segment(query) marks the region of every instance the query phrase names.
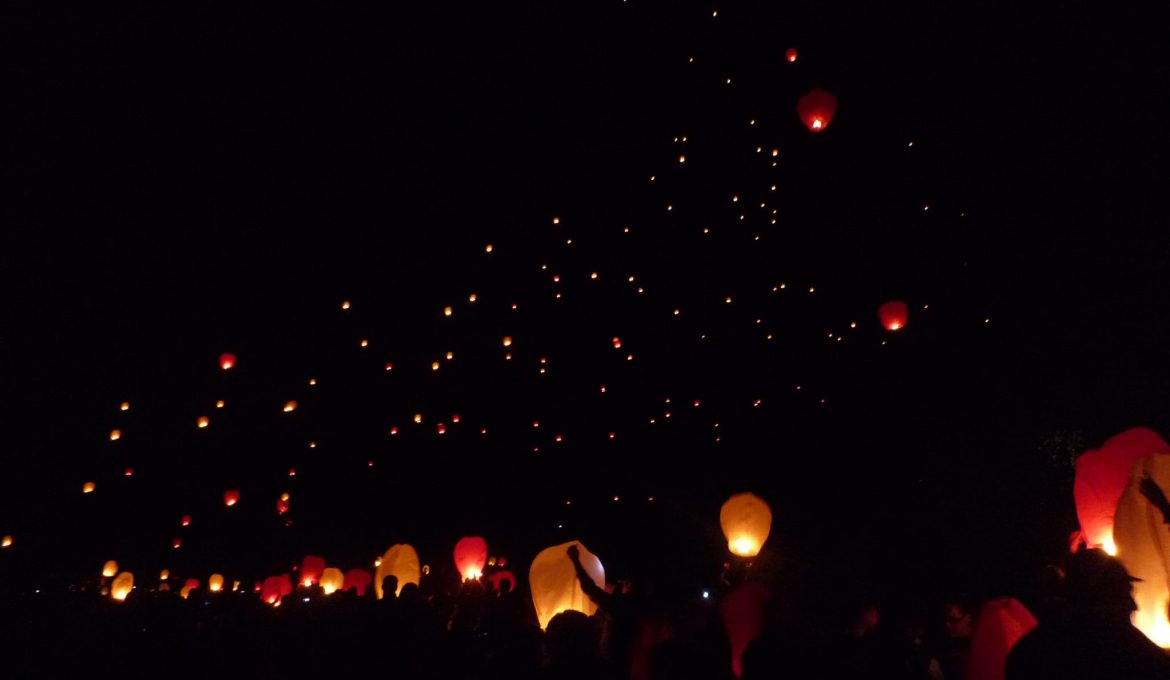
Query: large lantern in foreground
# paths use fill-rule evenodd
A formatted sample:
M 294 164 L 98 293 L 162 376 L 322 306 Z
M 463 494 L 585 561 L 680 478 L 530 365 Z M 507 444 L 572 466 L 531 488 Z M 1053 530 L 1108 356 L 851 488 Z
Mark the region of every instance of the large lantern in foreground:
M 208 582 L 208 590 L 211 592 L 222 592 L 225 580 L 222 574 L 216 573 L 210 576 Z
M 102 576 L 106 578 L 113 578 L 118 572 L 118 563 L 114 560 L 109 560 L 103 565 L 102 572 Z
M 478 537 L 466 537 L 459 540 L 454 547 L 454 559 L 456 567 L 464 580 L 474 580 L 481 577 L 487 560 L 487 545 L 485 539 Z
M 400 593 L 405 584 L 412 583 L 417 586 L 420 581 L 420 562 L 416 550 L 408 544 L 396 544 L 389 548 L 383 556 L 376 570 L 374 585 L 377 598 L 382 599 L 384 595 L 383 590 L 383 579 L 388 576 L 394 576 L 398 579 L 395 595 Z
M 345 580 L 345 576 L 340 569 L 334 567 L 330 567 L 323 570 L 320 580 L 320 585 L 325 595 L 328 595 L 343 588 Z
M 821 132 L 825 130 L 835 115 L 837 108 L 837 101 L 834 95 L 818 88 L 811 91 L 800 98 L 797 103 L 797 109 L 800 119 L 811 132 Z
M 346 572 L 344 576 L 343 589 L 347 591 L 354 590 L 359 597 L 364 597 L 373 577 L 365 570 L 355 568 Z
M 772 517 L 771 512 L 766 502 L 751 493 L 741 493 L 733 496 L 724 503 L 720 512 L 720 523 L 728 544 L 729 549 L 733 554 L 744 557 L 754 557 L 759 553 L 769 534 Z
M 569 610 L 580 611 L 590 617 L 598 607 L 585 593 L 578 580 L 574 566 L 567 553 L 568 546 L 577 545 L 580 562 L 591 579 L 600 589 L 605 587 L 604 567 L 598 557 L 590 552 L 577 540 L 544 549 L 535 557 L 530 567 L 529 582 L 534 605 L 541 628 L 546 629 L 552 618 L 558 613 Z
M 977 624 L 971 640 L 965 671 L 962 677 L 966 680 L 1004 680 L 1004 670 L 1008 654 L 1018 641 L 1037 625 L 1037 620 L 1023 604 L 1012 598 L 1003 597 L 992 600 L 983 605 L 976 620 Z
M 1135 463 L 1131 468 L 1127 485 L 1117 505 L 1113 528 L 1118 558 L 1131 576 L 1142 580 L 1133 584 L 1133 596 L 1138 608 L 1133 617 L 1133 624 L 1155 643 L 1164 648 L 1170 648 L 1170 621 L 1167 616 L 1167 607 L 1170 602 L 1170 534 L 1163 522 L 1162 512 L 1141 493 L 1140 486 L 1144 477 L 1148 476 L 1166 493 L 1170 493 L 1170 454 L 1152 454 Z
M 124 601 L 133 588 L 134 578 L 132 572 L 122 572 L 115 577 L 111 585 L 110 592 L 111 598 L 116 601 Z
M 901 301 L 890 301 L 881 305 L 878 310 L 878 314 L 881 325 L 887 330 L 892 332 L 897 331 L 905 327 L 908 321 L 908 307 L 906 303 Z
M 1129 429 L 1108 439 L 1100 449 L 1087 451 L 1077 459 L 1074 486 L 1074 497 L 1082 534 L 1087 548 L 1100 548 L 1110 555 L 1118 554 L 1113 537 L 1114 513 L 1129 479 L 1129 471 L 1135 462 L 1153 453 L 1170 453 L 1170 445 L 1156 433 L 1148 429 L 1139 427 Z

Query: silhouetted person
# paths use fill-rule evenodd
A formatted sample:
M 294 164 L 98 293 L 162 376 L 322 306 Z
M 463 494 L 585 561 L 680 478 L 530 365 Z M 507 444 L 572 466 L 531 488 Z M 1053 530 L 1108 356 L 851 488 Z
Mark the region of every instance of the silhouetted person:
M 953 599 L 944 603 L 942 626 L 943 637 L 938 646 L 938 655 L 944 677 L 948 680 L 962 680 L 972 637 L 974 633 L 974 615 L 971 606 L 959 599 Z
M 611 594 L 595 584 L 581 563 L 577 546 L 572 544 L 567 550 L 568 556 L 572 562 L 578 579 L 585 594 L 596 604 L 607 619 L 606 636 L 608 659 L 624 674 L 629 670 L 631 650 L 642 608 L 633 595 L 623 593 L 620 587 L 616 587 Z
M 599 653 L 599 635 L 593 621 L 581 612 L 570 610 L 556 614 L 549 623 L 545 635 L 545 648 L 548 662 L 542 672 L 542 678 L 562 680 L 611 680 L 617 677 L 601 659 Z
M 1007 658 L 1005 680 L 1141 680 L 1170 679 L 1170 658 L 1141 632 L 1132 626 L 1130 618 L 1136 607 L 1132 594 L 1132 578 L 1120 562 L 1101 551 L 1096 549 L 1082 551 L 1070 557 L 1066 571 L 1067 613 L 1052 620 L 1043 621 L 1017 644 Z

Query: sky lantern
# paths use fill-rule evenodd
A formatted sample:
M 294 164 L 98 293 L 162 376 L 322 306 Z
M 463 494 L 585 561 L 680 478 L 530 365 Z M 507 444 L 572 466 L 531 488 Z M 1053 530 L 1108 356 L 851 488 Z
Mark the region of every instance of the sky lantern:
M 161 569 L 159 576 L 159 581 L 166 581 L 170 578 L 170 573 L 168 569 Z
M 797 111 L 801 120 L 808 129 L 814 133 L 824 131 L 835 115 L 837 108 L 837 101 L 834 95 L 818 88 L 811 91 L 800 98 L 797 103 Z
M 223 498 L 225 506 L 230 507 L 235 505 L 238 503 L 240 496 L 240 491 L 233 489 L 224 491 Z
M 292 412 L 296 409 L 298 405 L 295 400 L 288 400 L 283 407 L 283 412 L 287 413 Z
M 306 555 L 302 562 L 299 574 L 301 584 L 307 586 L 311 586 L 318 583 L 326 566 L 326 562 L 324 558 L 314 555 Z
M 4 535 L 0 540 L 0 548 L 7 548 L 13 545 L 14 540 L 11 535 Z
M 276 504 L 276 508 L 278 515 L 282 515 L 289 511 L 290 505 L 290 495 L 287 493 L 282 493 L 278 499 Z
M 197 579 L 187 578 L 180 590 L 180 596 L 184 599 L 188 598 L 191 590 L 199 588 L 201 582 Z
M 765 501 L 750 493 L 741 493 L 733 496 L 724 503 L 720 512 L 720 523 L 730 550 L 733 554 L 744 557 L 754 557 L 759 553 L 769 534 L 772 517 L 770 509 Z
M 788 48 L 785 53 L 786 60 L 790 63 L 794 63 L 797 59 L 798 54 L 796 48 Z
M 1113 528 L 1118 560 L 1122 562 L 1130 575 L 1142 580 L 1133 584 L 1133 596 L 1138 608 L 1133 617 L 1133 624 L 1160 647 L 1170 648 L 1170 621 L 1167 617 L 1167 607 L 1170 602 L 1170 533 L 1163 521 L 1163 513 L 1141 493 L 1140 484 L 1147 475 L 1166 493 L 1170 493 L 1170 454 L 1154 453 L 1136 462 L 1130 470 L 1127 485 L 1117 505 Z
M 87 482 L 83 484 L 82 492 L 85 494 L 93 493 L 96 488 L 96 484 L 93 482 Z
M 224 578 L 222 574 L 215 573 L 209 577 L 208 586 L 208 590 L 211 592 L 220 592 L 223 590 L 224 582 Z
M 116 441 L 120 439 L 122 435 L 121 429 L 113 429 L 109 435 L 109 441 Z
M 574 566 L 567 553 L 568 546 L 577 545 L 580 562 L 592 580 L 600 589 L 605 587 L 604 567 L 597 556 L 591 553 L 579 541 L 571 541 L 544 549 L 533 560 L 530 567 L 529 580 L 533 602 L 541 628 L 546 629 L 552 618 L 558 613 L 569 610 L 579 611 L 591 617 L 598 607 L 585 593 L 578 581 Z
M 191 524 L 191 515 L 183 515 L 181 519 L 181 526 L 185 527 Z
M 481 537 L 466 537 L 459 540 L 454 547 L 454 559 L 456 567 L 464 581 L 479 579 L 482 575 L 487 559 L 487 547 L 486 540 Z
M 236 362 L 236 356 L 231 353 L 222 353 L 219 358 L 219 363 L 222 370 L 229 370 L 233 368 Z
M 205 416 L 200 416 L 197 420 L 197 428 L 203 429 L 207 428 L 209 424 L 209 417 Z
M 878 310 L 878 315 L 882 326 L 887 330 L 893 332 L 904 328 L 908 320 L 908 306 L 903 301 L 890 301 L 881 305 Z
M 320 580 L 320 584 L 324 594 L 328 595 L 343 588 L 345 581 L 345 577 L 343 573 L 340 569 L 334 567 L 330 567 L 323 570 Z
M 408 544 L 395 544 L 388 549 L 381 559 L 381 563 L 377 566 L 374 583 L 377 598 L 382 599 L 384 594 L 382 581 L 385 577 L 393 575 L 397 578 L 396 596 L 407 582 L 418 585 L 420 581 L 420 564 L 419 557 L 415 549 Z
M 111 585 L 110 592 L 110 597 L 115 601 L 124 601 L 133 588 L 134 578 L 132 572 L 121 572 L 114 579 Z
M 120 405 L 120 410 L 123 411 L 128 411 L 130 407 L 130 403 L 128 402 L 122 402 Z
M 1170 453 L 1170 444 L 1152 430 L 1140 427 L 1129 429 L 1108 439 L 1100 449 L 1086 451 L 1075 462 L 1074 498 L 1083 538 L 1088 548 L 1100 548 L 1110 555 L 1117 555 L 1113 537 L 1114 513 L 1129 480 L 1129 470 L 1135 462 L 1153 453 Z
M 962 677 L 966 680 L 1004 680 L 1007 656 L 1016 643 L 1037 625 L 1037 620 L 1023 604 L 1012 598 L 1002 597 L 986 602 L 980 610 L 967 657 L 965 672 Z
M 344 578 L 343 589 L 347 591 L 354 590 L 359 597 L 364 597 L 367 590 L 372 582 L 372 578 L 368 572 L 362 569 L 351 569 L 345 573 Z
M 509 347 L 513 344 L 513 340 L 511 336 L 504 336 L 502 343 L 504 347 Z
M 105 578 L 113 578 L 118 572 L 118 563 L 114 560 L 108 560 L 103 566 L 101 574 Z
M 764 624 L 764 605 L 771 594 L 761 583 L 749 581 L 737 587 L 719 602 L 720 615 L 727 633 L 731 654 L 732 670 L 736 677 L 740 677 L 742 673 L 742 657 L 748 646 L 762 631 Z
M 266 578 L 261 587 L 261 598 L 263 602 L 273 606 L 278 606 L 284 596 L 291 594 L 293 589 L 290 578 L 288 574 L 282 574 L 277 576 L 273 576 Z

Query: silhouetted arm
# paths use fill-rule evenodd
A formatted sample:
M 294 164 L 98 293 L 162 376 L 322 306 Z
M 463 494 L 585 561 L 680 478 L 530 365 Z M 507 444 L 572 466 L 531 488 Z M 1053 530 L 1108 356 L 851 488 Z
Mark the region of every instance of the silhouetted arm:
M 579 556 L 579 551 L 576 545 L 571 545 L 566 551 L 574 567 L 576 575 L 585 594 L 606 613 L 610 613 L 613 597 L 602 588 L 596 585 L 581 563 Z

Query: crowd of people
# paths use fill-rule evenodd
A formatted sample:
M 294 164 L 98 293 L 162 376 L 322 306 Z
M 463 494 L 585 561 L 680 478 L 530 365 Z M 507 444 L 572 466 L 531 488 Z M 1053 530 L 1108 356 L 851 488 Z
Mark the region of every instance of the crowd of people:
M 728 570 L 718 591 L 687 597 L 644 581 L 603 589 L 594 585 L 571 550 L 584 591 L 599 607 L 592 617 L 573 610 L 557 614 L 542 632 L 524 585 L 472 581 L 448 588 L 425 578 L 419 585 L 385 582 L 385 599 L 343 591 L 325 595 L 319 587 L 299 587 L 274 607 L 245 592 L 187 592 L 138 587 L 120 604 L 101 594 L 100 583 L 56 592 L 9 593 L 0 604 L 0 678 L 88 677 L 153 678 L 346 678 L 639 680 L 792 678 L 934 680 L 985 680 L 988 664 L 973 663 L 971 655 L 979 652 L 980 607 L 959 597 L 927 606 L 855 598 L 847 607 L 829 606 L 833 595 L 784 592 L 749 569 Z M 1170 658 L 1128 622 L 1134 608 L 1129 576 L 1117 560 L 1095 550 L 1072 554 L 1041 601 L 1032 604 L 1040 623 L 1016 644 L 1008 657 L 990 660 L 1006 680 L 1061 678 L 1170 678 Z

